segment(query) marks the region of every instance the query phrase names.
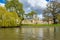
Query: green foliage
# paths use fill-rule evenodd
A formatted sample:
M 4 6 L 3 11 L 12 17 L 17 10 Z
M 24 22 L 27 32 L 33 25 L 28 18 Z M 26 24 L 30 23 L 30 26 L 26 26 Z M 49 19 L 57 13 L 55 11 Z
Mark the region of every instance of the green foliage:
M 29 12 L 31 13 L 26 14 L 26 16 L 32 19 L 35 17 L 33 16 L 36 16 L 38 14 L 34 11 Z
M 19 21 L 21 21 L 20 24 L 21 24 L 24 18 L 24 15 L 23 4 L 18 1 L 20 0 L 9 0 L 11 1 L 5 0 L 8 1 L 5 6 L 8 11 L 11 12 L 16 12 L 18 16 L 18 18 L 19 16 L 21 20 Z
M 60 13 L 58 14 L 57 15 L 58 23 L 60 23 Z
M 24 13 L 23 6 L 23 4 L 18 1 L 20 0 L 10 0 L 12 1 L 8 1 L 5 6 L 6 6 L 6 9 L 11 12 L 12 10 L 12 12 L 16 12 L 20 18 L 21 17 L 22 17 Z
M 60 24 L 22 24 L 22 27 L 59 27 L 60 25 Z
M 0 26 L 7 26 L 5 27 L 12 26 L 18 26 L 20 22 L 20 18 L 18 17 L 17 13 L 13 12 L 8 12 L 4 7 L 0 7 Z

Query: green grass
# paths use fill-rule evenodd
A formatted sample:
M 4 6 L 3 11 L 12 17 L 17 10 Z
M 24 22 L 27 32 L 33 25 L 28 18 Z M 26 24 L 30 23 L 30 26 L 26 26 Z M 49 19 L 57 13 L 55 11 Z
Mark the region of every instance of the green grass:
M 35 26 L 39 27 L 44 26 L 51 26 L 49 27 L 56 26 L 60 26 L 60 24 L 22 24 L 22 26 Z

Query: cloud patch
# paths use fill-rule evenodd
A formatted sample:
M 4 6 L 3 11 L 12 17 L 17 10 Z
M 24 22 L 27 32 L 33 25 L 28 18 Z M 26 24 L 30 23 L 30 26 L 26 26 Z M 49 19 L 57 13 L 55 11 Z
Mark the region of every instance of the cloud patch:
M 29 11 L 34 10 L 40 14 L 41 12 L 42 14 L 42 10 L 46 7 L 47 1 L 43 0 L 20 0 L 20 2 L 22 2 L 24 6 L 24 9 L 26 13 L 31 12 Z

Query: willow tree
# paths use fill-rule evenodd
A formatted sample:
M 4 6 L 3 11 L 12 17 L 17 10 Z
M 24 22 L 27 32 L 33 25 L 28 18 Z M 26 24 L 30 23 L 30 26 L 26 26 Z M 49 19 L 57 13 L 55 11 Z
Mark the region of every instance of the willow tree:
M 19 16 L 21 20 L 20 25 L 22 21 L 23 21 L 24 17 L 24 15 L 23 4 L 18 1 L 20 0 L 9 0 L 11 1 L 7 0 L 6 1 L 6 5 L 5 6 L 8 11 L 12 12 L 16 12 L 18 16 Z
M 0 26 L 8 27 L 11 26 L 18 26 L 20 22 L 20 20 L 18 16 L 15 12 L 9 12 L 4 8 L 6 7 L 0 7 Z M 18 21 L 15 20 L 19 19 L 18 20 Z
M 53 1 L 47 4 L 47 8 L 48 9 L 44 10 L 43 16 L 44 14 L 45 18 L 49 18 L 49 16 L 51 20 L 52 19 L 53 20 L 53 24 L 57 24 L 57 16 L 58 12 L 60 9 L 60 3 L 56 2 L 57 1 Z M 48 20 L 49 20 L 50 19 L 48 19 Z

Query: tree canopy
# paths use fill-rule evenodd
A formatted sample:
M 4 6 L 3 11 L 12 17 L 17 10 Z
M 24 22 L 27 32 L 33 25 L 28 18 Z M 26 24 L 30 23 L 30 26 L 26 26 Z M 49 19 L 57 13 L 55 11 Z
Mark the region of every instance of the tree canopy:
M 33 19 L 34 19 L 34 17 L 38 14 L 36 13 L 38 12 L 32 11 L 27 14 L 26 15 L 28 18 Z
M 8 1 L 5 6 L 8 11 L 11 12 L 16 12 L 18 16 L 18 18 L 19 16 L 21 21 L 20 24 L 21 24 L 24 18 L 24 14 L 25 12 L 23 8 L 23 4 L 18 1 L 20 0 L 9 0 L 11 1 L 5 0 Z
M 44 11 L 43 15 L 45 15 L 43 16 L 49 20 L 50 19 L 52 19 L 54 24 L 58 23 L 57 22 L 56 19 L 57 21 L 57 15 L 60 9 L 60 3 L 56 2 L 57 1 L 53 1 L 47 4 L 47 9 L 45 10 Z
M 0 26 L 7 26 L 5 27 L 12 26 L 18 26 L 20 21 L 19 17 L 18 16 L 15 12 L 8 12 L 4 7 L 0 7 Z
M 12 11 L 13 13 L 13 11 L 17 13 L 19 17 L 22 17 L 24 13 L 23 6 L 23 4 L 18 1 L 20 0 L 12 0 L 10 1 L 6 0 L 8 1 L 5 6 L 6 6 L 6 9 L 11 12 Z

